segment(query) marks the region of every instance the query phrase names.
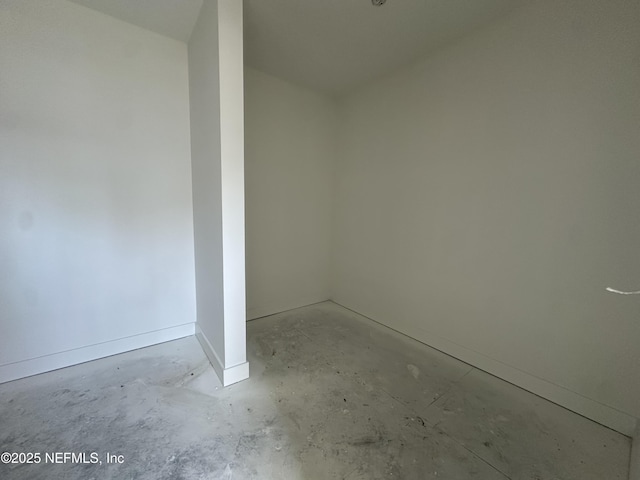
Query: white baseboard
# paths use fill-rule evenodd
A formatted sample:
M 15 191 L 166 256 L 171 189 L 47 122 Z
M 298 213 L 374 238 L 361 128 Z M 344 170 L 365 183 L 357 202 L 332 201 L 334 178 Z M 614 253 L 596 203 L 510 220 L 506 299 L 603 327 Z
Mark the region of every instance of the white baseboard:
M 402 325 L 398 327 L 397 331 L 455 358 L 559 405 L 605 426 L 630 437 L 634 435 L 637 419 L 631 415 L 581 395 L 566 388 L 552 383 L 453 342 L 445 338 L 433 334 L 417 326 Z M 384 323 L 348 307 L 343 307 L 388 327 Z
M 227 386 L 249 378 L 249 363 L 245 362 L 240 364 L 225 368 L 223 363 L 220 359 L 212 345 L 206 336 L 196 323 L 195 330 L 195 335 L 201 346 L 204 352 L 208 358 L 222 385 Z
M 632 438 L 632 446 L 630 460 L 630 465 L 629 480 L 640 480 L 640 420 L 636 421 L 636 426 L 634 434 Z
M 189 336 L 194 334 L 195 328 L 194 322 L 136 335 L 78 348 L 3 365 L 0 366 L 0 383 L 6 382 L 47 372 L 114 355 Z
M 307 306 L 318 303 L 320 303 L 330 300 L 324 296 L 319 296 L 317 297 L 311 297 L 289 302 L 281 302 L 281 303 L 247 309 L 247 320 L 252 320 L 279 313 Z

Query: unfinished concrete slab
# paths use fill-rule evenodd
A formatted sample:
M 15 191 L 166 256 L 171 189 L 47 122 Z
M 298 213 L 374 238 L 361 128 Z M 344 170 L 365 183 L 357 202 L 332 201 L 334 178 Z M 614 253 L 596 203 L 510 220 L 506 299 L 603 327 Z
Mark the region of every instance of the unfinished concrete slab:
M 40 464 L 0 464 L 0 479 L 305 479 L 581 479 L 625 479 L 628 473 L 629 439 L 329 302 L 255 320 L 248 324 L 248 354 L 251 367 L 251 379 L 222 389 L 196 340 L 192 337 L 29 378 L 0 385 L 0 452 L 41 453 Z M 85 462 L 72 461 L 48 462 L 44 455 L 58 452 L 85 453 Z

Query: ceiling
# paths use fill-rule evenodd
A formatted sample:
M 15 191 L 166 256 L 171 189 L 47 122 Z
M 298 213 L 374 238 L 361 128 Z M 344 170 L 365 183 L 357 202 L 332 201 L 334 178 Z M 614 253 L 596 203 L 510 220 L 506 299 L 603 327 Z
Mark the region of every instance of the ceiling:
M 195 25 L 203 0 L 70 0 L 73 2 L 90 8 L 127 22 L 183 42 L 187 42 Z
M 340 94 L 417 59 L 432 50 L 482 25 L 514 8 L 521 0 L 389 0 L 382 6 L 373 6 L 370 0 L 244 0 L 245 60 L 250 66 L 287 80 L 332 94 Z
M 444 44 L 504 14 L 526 0 L 388 0 L 383 6 L 373 6 L 370 0 L 244 0 L 245 61 L 250 66 L 283 79 L 333 95 L 341 94 L 413 61 Z M 76 3 L 187 43 L 204 0 L 70 0 Z

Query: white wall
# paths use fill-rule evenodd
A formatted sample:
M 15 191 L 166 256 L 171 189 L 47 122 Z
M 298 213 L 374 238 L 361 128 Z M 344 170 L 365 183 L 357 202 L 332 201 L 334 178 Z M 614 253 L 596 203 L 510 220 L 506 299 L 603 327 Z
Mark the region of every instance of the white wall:
M 491 26 L 473 34 L 413 66 L 359 90 L 343 101 L 342 158 L 338 168 L 332 297 L 335 301 L 630 435 L 640 411 L 640 359 L 639 298 L 605 293 L 605 286 L 637 290 L 640 286 L 640 134 L 640 3 L 629 0 L 546 0 L 532 2 Z
M 631 452 L 630 463 L 629 480 L 640 480 L 640 421 L 636 422 L 636 427 L 632 441 L 632 447 Z
M 58 0 L 4 0 L 0 5 L 0 377 L 2 381 L 193 333 L 195 317 L 193 240 L 192 232 L 187 52 L 184 44 L 146 31 L 69 2 Z
M 188 46 L 189 70 L 194 220 L 197 296 L 197 336 L 223 384 L 227 385 L 247 378 L 245 283 L 244 238 L 244 168 L 242 3 L 237 0 L 205 0 Z
M 247 312 L 250 319 L 329 299 L 329 277 L 333 175 L 336 155 L 337 107 L 334 101 L 315 92 L 291 84 L 248 67 L 245 78 L 245 110 L 247 261 Z
M 189 61 L 189 79 L 193 204 L 198 323 L 215 349 L 224 358 L 224 330 L 222 321 L 224 314 L 222 262 L 222 225 L 220 147 L 220 112 L 217 3 L 205 1 L 190 40 L 188 49 Z

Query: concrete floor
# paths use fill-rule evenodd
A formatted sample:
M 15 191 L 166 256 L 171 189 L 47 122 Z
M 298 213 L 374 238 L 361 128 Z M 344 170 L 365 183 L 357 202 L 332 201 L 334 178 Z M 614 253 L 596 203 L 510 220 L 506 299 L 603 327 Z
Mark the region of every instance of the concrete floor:
M 278 479 L 287 480 L 338 479 L 445 479 L 610 480 L 627 478 L 631 440 L 623 436 L 328 302 L 249 322 L 248 349 L 252 378 L 222 390 L 196 340 L 192 337 L 1 385 L 0 390 L 0 452 L 40 452 L 41 464 L 0 466 L 0 479 L 154 479 Z M 51 463 L 44 452 L 85 452 L 87 463 Z M 106 454 L 119 455 L 121 463 L 107 463 Z

